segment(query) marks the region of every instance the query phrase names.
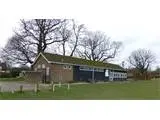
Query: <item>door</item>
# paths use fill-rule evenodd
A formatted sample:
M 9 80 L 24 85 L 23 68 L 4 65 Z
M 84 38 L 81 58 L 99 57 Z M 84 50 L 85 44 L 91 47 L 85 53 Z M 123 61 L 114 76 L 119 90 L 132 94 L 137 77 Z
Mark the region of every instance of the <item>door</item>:
M 42 83 L 46 83 L 46 78 L 47 80 L 46 73 L 46 69 L 43 69 L 42 72 Z
M 45 71 L 45 83 L 50 83 L 51 82 L 50 79 L 50 68 L 48 66 Z
M 42 77 L 42 83 L 50 83 L 50 68 L 48 67 L 42 70 L 43 71 L 42 74 L 43 74 Z

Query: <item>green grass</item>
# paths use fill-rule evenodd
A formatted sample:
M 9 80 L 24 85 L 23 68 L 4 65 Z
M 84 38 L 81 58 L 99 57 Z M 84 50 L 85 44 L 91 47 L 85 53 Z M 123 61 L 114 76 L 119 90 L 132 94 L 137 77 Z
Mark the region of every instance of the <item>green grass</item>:
M 5 81 L 9 82 L 10 80 L 10 82 L 15 81 L 24 81 L 24 78 L 22 77 L 18 77 L 16 78 L 0 78 L 0 81 Z
M 13 94 L 11 93 L 1 93 L 0 98 L 1 99 L 47 99 L 74 100 L 119 100 L 145 100 L 160 99 L 160 81 L 158 80 L 154 80 L 150 81 L 135 81 L 128 83 L 124 83 L 120 84 L 119 82 L 110 83 L 98 84 L 91 84 L 75 85 L 71 85 L 71 86 L 70 90 L 67 90 L 67 86 L 62 86 L 60 89 L 57 85 L 56 88 L 56 89 L 54 93 L 48 90 L 42 90 L 38 93 L 37 94 L 32 91 L 26 91 L 23 93 L 19 93 L 17 92 Z

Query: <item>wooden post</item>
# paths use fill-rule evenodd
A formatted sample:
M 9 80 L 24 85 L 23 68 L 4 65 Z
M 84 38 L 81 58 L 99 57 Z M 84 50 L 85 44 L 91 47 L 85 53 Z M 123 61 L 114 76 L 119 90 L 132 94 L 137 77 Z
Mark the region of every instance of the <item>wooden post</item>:
M 37 93 L 37 85 L 35 83 L 34 92 Z
M 59 87 L 61 87 L 61 82 L 59 82 Z
M 36 83 L 35 86 L 34 92 L 37 93 L 39 90 L 39 83 Z
M 69 91 L 70 87 L 70 84 L 68 82 L 68 86 L 67 88 Z
M 20 85 L 20 93 L 24 92 L 23 91 L 23 85 Z
M 56 91 L 55 90 L 55 84 L 52 84 L 52 92 Z
M 13 93 L 11 94 L 14 94 L 14 90 L 10 91 Z

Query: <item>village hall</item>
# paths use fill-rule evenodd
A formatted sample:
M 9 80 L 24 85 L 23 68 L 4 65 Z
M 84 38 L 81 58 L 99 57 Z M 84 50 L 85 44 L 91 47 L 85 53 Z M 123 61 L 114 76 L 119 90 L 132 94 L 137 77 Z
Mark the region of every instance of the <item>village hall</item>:
M 39 53 L 39 54 L 34 61 L 31 67 L 32 67 L 32 71 L 27 72 L 26 70 L 25 77 L 27 81 L 31 81 L 38 80 L 38 81 L 43 83 L 60 82 L 62 83 L 67 82 L 88 82 L 107 81 L 115 81 L 126 80 L 127 78 L 127 73 L 125 69 L 118 65 L 114 64 L 101 62 L 88 60 L 85 59 L 68 56 L 58 55 L 59 54 L 43 53 Z

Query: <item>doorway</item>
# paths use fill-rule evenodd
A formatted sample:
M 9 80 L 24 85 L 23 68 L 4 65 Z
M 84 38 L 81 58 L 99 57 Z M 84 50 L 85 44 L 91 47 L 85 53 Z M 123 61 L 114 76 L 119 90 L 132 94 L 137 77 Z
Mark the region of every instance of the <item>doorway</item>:
M 45 67 L 47 68 L 43 69 L 43 71 L 42 74 L 43 72 L 42 79 L 42 83 L 50 83 L 50 68 L 49 67 Z

